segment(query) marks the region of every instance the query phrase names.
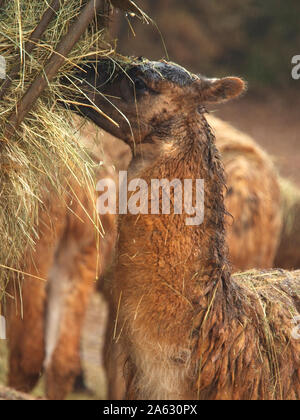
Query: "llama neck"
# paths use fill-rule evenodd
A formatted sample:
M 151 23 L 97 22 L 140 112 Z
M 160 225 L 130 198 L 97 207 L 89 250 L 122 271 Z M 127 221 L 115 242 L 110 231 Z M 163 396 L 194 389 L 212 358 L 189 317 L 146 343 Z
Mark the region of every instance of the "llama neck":
M 153 165 L 157 161 L 161 154 L 160 149 L 160 145 L 149 143 L 141 143 L 136 146 L 132 152 L 133 156 L 132 160 L 129 167 L 129 175 L 133 175 L 141 173 L 144 169 Z
M 185 131 L 181 130 L 181 135 L 177 141 L 178 147 L 182 154 L 181 161 L 188 165 L 188 175 L 194 180 L 199 178 L 204 180 L 204 216 L 203 223 L 198 227 L 192 227 L 191 235 L 194 235 L 197 248 L 201 253 L 200 264 L 202 275 L 201 281 L 202 289 L 201 293 L 214 289 L 216 285 L 220 283 L 226 287 L 230 278 L 230 272 L 228 266 L 227 257 L 228 253 L 225 238 L 225 209 L 223 192 L 225 184 L 225 176 L 224 169 L 219 152 L 216 147 L 215 142 L 215 137 L 202 112 L 199 116 L 198 112 L 197 115 L 190 117 Z M 195 284 L 199 282 L 195 278 Z M 197 261 L 193 262 L 197 265 Z
M 190 247 L 187 251 L 190 255 L 186 263 L 189 271 L 190 285 L 189 283 L 190 294 L 198 297 L 203 295 L 204 291 L 212 290 L 217 282 L 229 280 L 229 273 L 227 261 L 227 252 L 225 244 L 225 234 L 224 221 L 225 211 L 223 193 L 224 183 L 224 169 L 218 152 L 215 145 L 215 138 L 203 114 L 197 114 L 171 122 L 167 136 L 165 129 L 162 136 L 156 135 L 152 137 L 151 145 L 142 145 L 133 159 L 131 167 L 135 174 L 140 173 L 142 178 L 147 173 L 148 183 L 150 178 L 167 179 L 171 181 L 175 179 L 182 180 L 191 179 L 195 185 L 196 179 L 204 179 L 204 222 L 198 226 L 188 226 L 183 222 L 186 218 L 186 214 L 182 215 L 181 222 L 178 226 L 179 232 L 175 233 L 175 242 L 177 233 L 187 239 Z M 174 255 L 174 266 L 178 263 L 175 259 L 182 257 Z M 195 295 L 195 287 L 200 292 Z
M 194 252 L 187 264 L 189 268 L 189 286 L 186 291 L 186 296 L 193 306 L 192 324 L 190 333 L 192 349 L 204 363 L 210 356 L 208 337 L 212 334 L 217 334 L 223 328 L 224 320 L 228 313 L 227 302 L 231 299 L 230 270 L 227 258 L 228 252 L 225 240 L 225 210 L 223 193 L 225 184 L 225 174 L 220 155 L 215 145 L 215 138 L 204 116 L 204 115 L 190 120 L 185 131 L 180 130 L 180 135 L 175 140 L 175 147 L 178 151 L 177 158 L 178 167 L 184 167 L 184 176 L 194 179 L 199 178 L 204 179 L 205 198 L 203 223 L 199 226 L 183 227 L 185 236 L 190 235 L 195 246 Z

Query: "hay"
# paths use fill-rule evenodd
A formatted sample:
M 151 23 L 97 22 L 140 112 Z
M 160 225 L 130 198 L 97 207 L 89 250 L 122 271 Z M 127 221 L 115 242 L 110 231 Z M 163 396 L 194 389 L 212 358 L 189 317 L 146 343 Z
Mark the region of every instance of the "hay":
M 236 273 L 231 276 L 235 283 L 239 283 L 242 287 L 252 291 L 256 294 L 259 299 L 265 301 L 261 304 L 268 302 L 275 302 L 283 305 L 286 307 L 288 300 L 290 307 L 296 306 L 297 309 L 300 310 L 298 307 L 300 303 L 300 284 L 299 280 L 300 276 L 300 270 L 294 271 L 287 271 L 283 269 L 261 270 L 252 269 L 245 272 Z
M 278 342 L 285 343 L 287 350 L 288 346 L 286 336 L 289 331 L 293 329 L 293 320 L 295 320 L 295 326 L 300 312 L 300 270 L 292 272 L 281 269 L 275 270 L 250 270 L 246 272 L 232 275 L 235 284 L 240 286 L 240 297 L 245 309 L 253 307 L 256 311 L 256 320 L 252 318 L 251 322 L 257 322 L 256 328 L 262 335 L 264 344 L 264 350 L 267 357 L 272 376 L 274 399 L 278 398 L 283 399 L 282 394 L 282 384 L 285 384 L 284 375 L 282 371 L 281 352 Z M 287 357 L 286 363 L 294 362 Z M 286 320 L 289 319 L 288 313 L 290 316 L 290 326 Z M 255 295 L 253 301 L 251 294 Z
M 16 105 L 33 81 L 42 71 L 59 42 L 79 15 L 86 2 L 78 0 L 61 1 L 61 6 L 32 52 L 26 54 L 25 45 L 50 3 L 46 0 L 10 0 L 3 3 L 0 12 L 0 55 L 6 59 L 7 74 L 14 73 L 16 63 L 20 63 L 20 71 L 13 79 L 9 88 L 0 102 L 0 239 L 1 243 L 0 254 L 0 302 L 5 292 L 5 286 L 10 276 L 10 268 L 17 270 L 24 251 L 29 245 L 33 247 L 37 238 L 35 226 L 38 219 L 39 208 L 43 207 L 44 197 L 54 191 L 61 196 L 66 184 L 65 180 L 70 174 L 82 186 L 93 185 L 93 171 L 94 163 L 83 146 L 74 141 L 74 127 L 71 116 L 71 112 L 61 106 L 59 102 L 65 99 L 65 89 L 60 82 L 61 78 L 66 77 L 70 78 L 83 60 L 96 54 L 101 57 L 112 57 L 114 52 L 110 45 L 105 40 L 105 31 L 101 22 L 101 17 L 90 26 L 73 49 L 56 78 L 49 82 L 47 88 L 38 99 L 18 130 L 9 139 L 5 138 L 7 120 L 15 111 Z M 134 8 L 134 3 L 128 0 L 123 0 L 122 5 Z M 137 12 L 145 19 L 141 11 L 136 7 Z M 73 84 L 73 90 L 79 89 Z

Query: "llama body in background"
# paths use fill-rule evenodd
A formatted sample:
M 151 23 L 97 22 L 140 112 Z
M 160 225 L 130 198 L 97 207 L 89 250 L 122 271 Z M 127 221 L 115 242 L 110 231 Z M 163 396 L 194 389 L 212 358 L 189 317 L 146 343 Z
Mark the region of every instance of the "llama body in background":
M 112 165 L 115 158 L 121 165 L 116 169 L 121 169 L 128 164 L 124 162 L 124 153 L 121 147 L 115 148 L 114 139 L 106 143 L 111 150 L 101 150 L 101 134 L 96 143 L 95 136 L 100 133 L 90 123 L 86 124 L 76 115 L 74 121 L 77 134 L 77 140 L 86 143 L 93 154 L 96 162 L 105 161 L 95 172 L 95 184 L 90 184 L 90 190 L 83 188 L 79 181 L 70 177 L 66 179 L 64 196 L 60 196 L 49 187 L 45 192 L 45 200 L 39 214 L 38 235 L 35 250 L 30 249 L 25 253 L 22 268 L 26 275 L 21 285 L 16 278 L 11 280 L 8 290 L 15 300 L 8 299 L 8 333 L 10 354 L 9 359 L 9 385 L 19 390 L 30 392 L 44 370 L 46 378 L 46 394 L 49 399 L 63 399 L 71 390 L 76 376 L 80 371 L 80 356 L 79 347 L 83 322 L 90 297 L 94 290 L 98 279 L 109 265 L 112 259 L 116 236 L 116 221 L 114 215 L 103 215 L 99 220 L 96 214 L 96 203 L 97 197 L 95 187 L 96 181 L 102 177 L 116 178 L 116 172 Z M 112 156 L 111 160 L 105 159 L 104 155 Z
M 282 228 L 279 245 L 277 251 L 274 265 L 277 267 L 282 267 L 286 269 L 300 269 L 300 192 L 298 187 L 291 182 L 282 178 L 280 180 L 280 186 L 282 210 Z
M 24 256 L 22 271 L 28 273 L 20 284 L 12 279 L 9 285 L 8 292 L 17 299 L 8 301 L 9 375 L 9 386 L 28 392 L 32 390 L 44 370 L 46 375 L 47 396 L 51 399 L 61 399 L 72 389 L 72 382 L 79 368 L 79 342 L 81 326 L 86 308 L 100 270 L 100 265 L 96 255 L 97 243 L 96 229 L 93 225 L 93 200 L 91 196 L 81 193 L 75 180 L 71 180 L 70 185 L 66 184 L 65 197 L 59 197 L 50 189 L 48 198 L 44 202 L 46 209 L 40 209 L 38 232 L 39 239 L 34 250 L 30 249 Z M 88 211 L 86 214 L 81 206 L 81 200 Z
M 225 207 L 230 215 L 226 219 L 226 233 L 229 250 L 229 259 L 234 271 L 241 271 L 254 268 L 261 269 L 266 269 L 274 267 L 274 261 L 279 243 L 282 222 L 281 199 L 278 177 L 271 159 L 250 136 L 243 133 L 220 119 L 208 114 L 207 119 L 214 131 L 216 138 L 216 145 L 221 154 L 225 170 L 227 188 L 225 192 Z

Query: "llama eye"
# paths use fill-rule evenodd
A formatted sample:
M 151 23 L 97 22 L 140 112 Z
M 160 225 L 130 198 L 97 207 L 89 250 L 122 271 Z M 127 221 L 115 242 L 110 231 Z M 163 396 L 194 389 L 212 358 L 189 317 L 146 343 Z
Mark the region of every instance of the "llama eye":
M 134 81 L 135 86 L 135 90 L 141 93 L 142 93 L 148 90 L 148 88 L 144 81 L 142 79 L 138 78 L 137 77 Z

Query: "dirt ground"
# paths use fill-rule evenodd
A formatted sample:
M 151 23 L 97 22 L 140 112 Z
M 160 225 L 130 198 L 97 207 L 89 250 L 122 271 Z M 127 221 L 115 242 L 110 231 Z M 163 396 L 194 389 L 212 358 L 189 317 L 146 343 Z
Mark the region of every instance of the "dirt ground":
M 258 97 L 253 97 L 249 94 L 235 102 L 218 107 L 215 115 L 231 123 L 239 129 L 249 134 L 272 155 L 277 166 L 280 174 L 294 181 L 300 187 L 300 112 L 300 96 L 296 97 L 291 94 L 284 95 L 262 94 Z M 87 385 L 91 391 L 90 393 L 72 394 L 68 399 L 104 399 L 106 390 L 105 379 L 102 367 L 101 356 L 101 350 L 105 329 L 105 321 L 106 317 L 105 304 L 99 295 L 95 295 L 92 301 L 87 315 L 83 337 L 82 352 L 82 357 L 86 378 Z M 6 349 L 5 342 L 0 342 L 0 383 L 5 383 L 6 369 Z M 33 393 L 37 396 L 43 396 L 43 381 Z

